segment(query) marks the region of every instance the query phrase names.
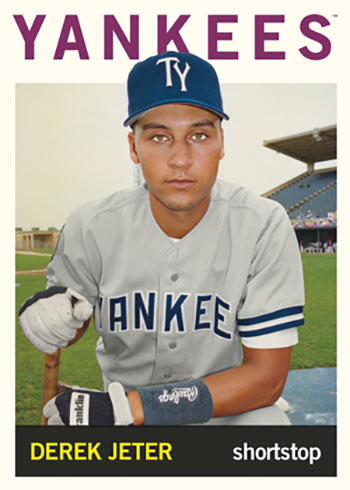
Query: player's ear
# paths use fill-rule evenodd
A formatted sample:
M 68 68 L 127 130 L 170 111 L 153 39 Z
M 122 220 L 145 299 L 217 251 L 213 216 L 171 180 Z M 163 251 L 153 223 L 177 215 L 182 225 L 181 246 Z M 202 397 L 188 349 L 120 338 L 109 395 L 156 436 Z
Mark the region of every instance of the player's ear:
M 128 133 L 128 137 L 129 147 L 130 156 L 133 162 L 137 164 L 140 163 L 139 160 L 136 150 L 135 139 L 135 133 L 132 131 Z
M 221 140 L 221 147 L 220 156 L 220 160 L 224 157 L 225 153 L 224 142 L 224 132 L 222 127 L 220 128 Z

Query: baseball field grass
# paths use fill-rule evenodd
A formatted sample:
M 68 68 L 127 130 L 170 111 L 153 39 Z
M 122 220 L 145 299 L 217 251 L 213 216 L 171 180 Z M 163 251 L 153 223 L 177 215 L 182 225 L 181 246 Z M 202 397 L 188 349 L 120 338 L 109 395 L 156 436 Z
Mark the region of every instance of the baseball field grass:
M 291 369 L 296 369 L 322 367 L 329 367 L 336 366 L 336 254 L 302 254 L 304 276 L 306 303 L 304 311 L 305 321 L 305 325 L 299 327 L 299 344 L 294 347 L 291 365 Z
M 26 255 L 16 254 L 16 271 L 39 270 L 44 268 L 47 264 L 51 257 L 42 256 L 30 255 Z
M 293 350 L 291 369 L 295 369 L 336 366 L 336 255 L 330 254 L 302 254 L 306 293 L 305 325 L 299 328 L 299 343 Z M 40 415 L 42 392 L 44 355 L 31 345 L 24 335 L 18 321 L 18 312 L 22 303 L 36 292 L 45 288 L 45 274 L 17 274 L 16 279 L 16 424 L 21 425 L 38 425 L 40 421 Z M 102 379 L 101 372 L 95 357 L 95 346 L 98 336 L 92 324 L 79 342 L 61 352 L 60 379 L 66 383 L 97 389 L 102 389 Z M 16 270 L 40 269 L 46 266 L 51 257 L 44 257 L 25 255 L 17 255 Z

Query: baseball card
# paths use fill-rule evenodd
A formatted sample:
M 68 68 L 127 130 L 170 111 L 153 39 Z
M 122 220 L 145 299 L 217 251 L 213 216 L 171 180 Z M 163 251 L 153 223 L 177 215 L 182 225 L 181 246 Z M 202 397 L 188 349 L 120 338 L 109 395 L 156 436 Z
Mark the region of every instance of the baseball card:
M 127 477 L 127 481 L 153 485 L 208 476 L 231 485 L 233 478 L 244 477 L 245 485 L 261 476 L 272 485 L 289 477 L 332 477 L 332 485 L 344 486 L 347 421 L 344 380 L 346 333 L 342 304 L 345 289 L 337 286 L 346 276 L 343 182 L 346 178 L 348 103 L 345 45 L 348 18 L 344 2 L 313 2 L 282 5 L 276 1 L 190 4 L 181 0 L 174 5 L 136 0 L 128 6 L 105 0 L 97 5 L 63 1 L 56 3 L 15 1 L 2 6 L 5 70 L 3 95 L 6 184 L 3 207 L 15 210 L 4 217 L 11 237 L 4 253 L 16 258 L 14 272 L 10 258 L 3 267 L 14 281 L 6 303 L 11 331 L 6 361 L 15 371 L 5 382 L 13 401 L 6 437 L 13 449 L 8 478 L 16 485 L 44 477 Z

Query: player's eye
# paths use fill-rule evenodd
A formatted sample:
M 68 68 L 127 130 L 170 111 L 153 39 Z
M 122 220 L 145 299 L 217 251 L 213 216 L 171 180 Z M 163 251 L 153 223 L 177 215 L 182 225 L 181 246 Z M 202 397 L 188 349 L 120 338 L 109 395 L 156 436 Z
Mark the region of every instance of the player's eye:
M 207 137 L 208 136 L 204 133 L 200 132 L 201 133 L 196 133 L 192 135 L 192 139 L 196 141 L 204 141 Z
M 164 135 L 159 134 L 158 136 L 158 134 L 151 137 L 152 140 L 158 143 L 162 143 L 166 141 L 167 141 L 168 138 Z

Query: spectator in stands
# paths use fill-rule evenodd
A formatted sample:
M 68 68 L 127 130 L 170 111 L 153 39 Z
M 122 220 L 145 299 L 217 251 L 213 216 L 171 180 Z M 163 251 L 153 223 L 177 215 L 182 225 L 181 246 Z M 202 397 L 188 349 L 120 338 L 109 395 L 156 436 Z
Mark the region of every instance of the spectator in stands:
M 333 243 L 331 239 L 329 238 L 326 243 L 326 245 L 325 252 L 328 253 L 332 253 L 334 252 L 333 247 Z
M 334 226 L 336 222 L 335 213 L 334 214 L 332 210 L 329 210 L 328 213 L 327 217 L 328 219 L 328 224 L 332 226 Z
M 328 216 L 327 214 L 328 220 L 333 221 L 334 217 L 334 214 L 332 210 L 330 209 L 328 212 Z
M 312 218 L 312 214 L 311 210 L 308 210 L 306 217 L 307 219 L 311 219 Z

